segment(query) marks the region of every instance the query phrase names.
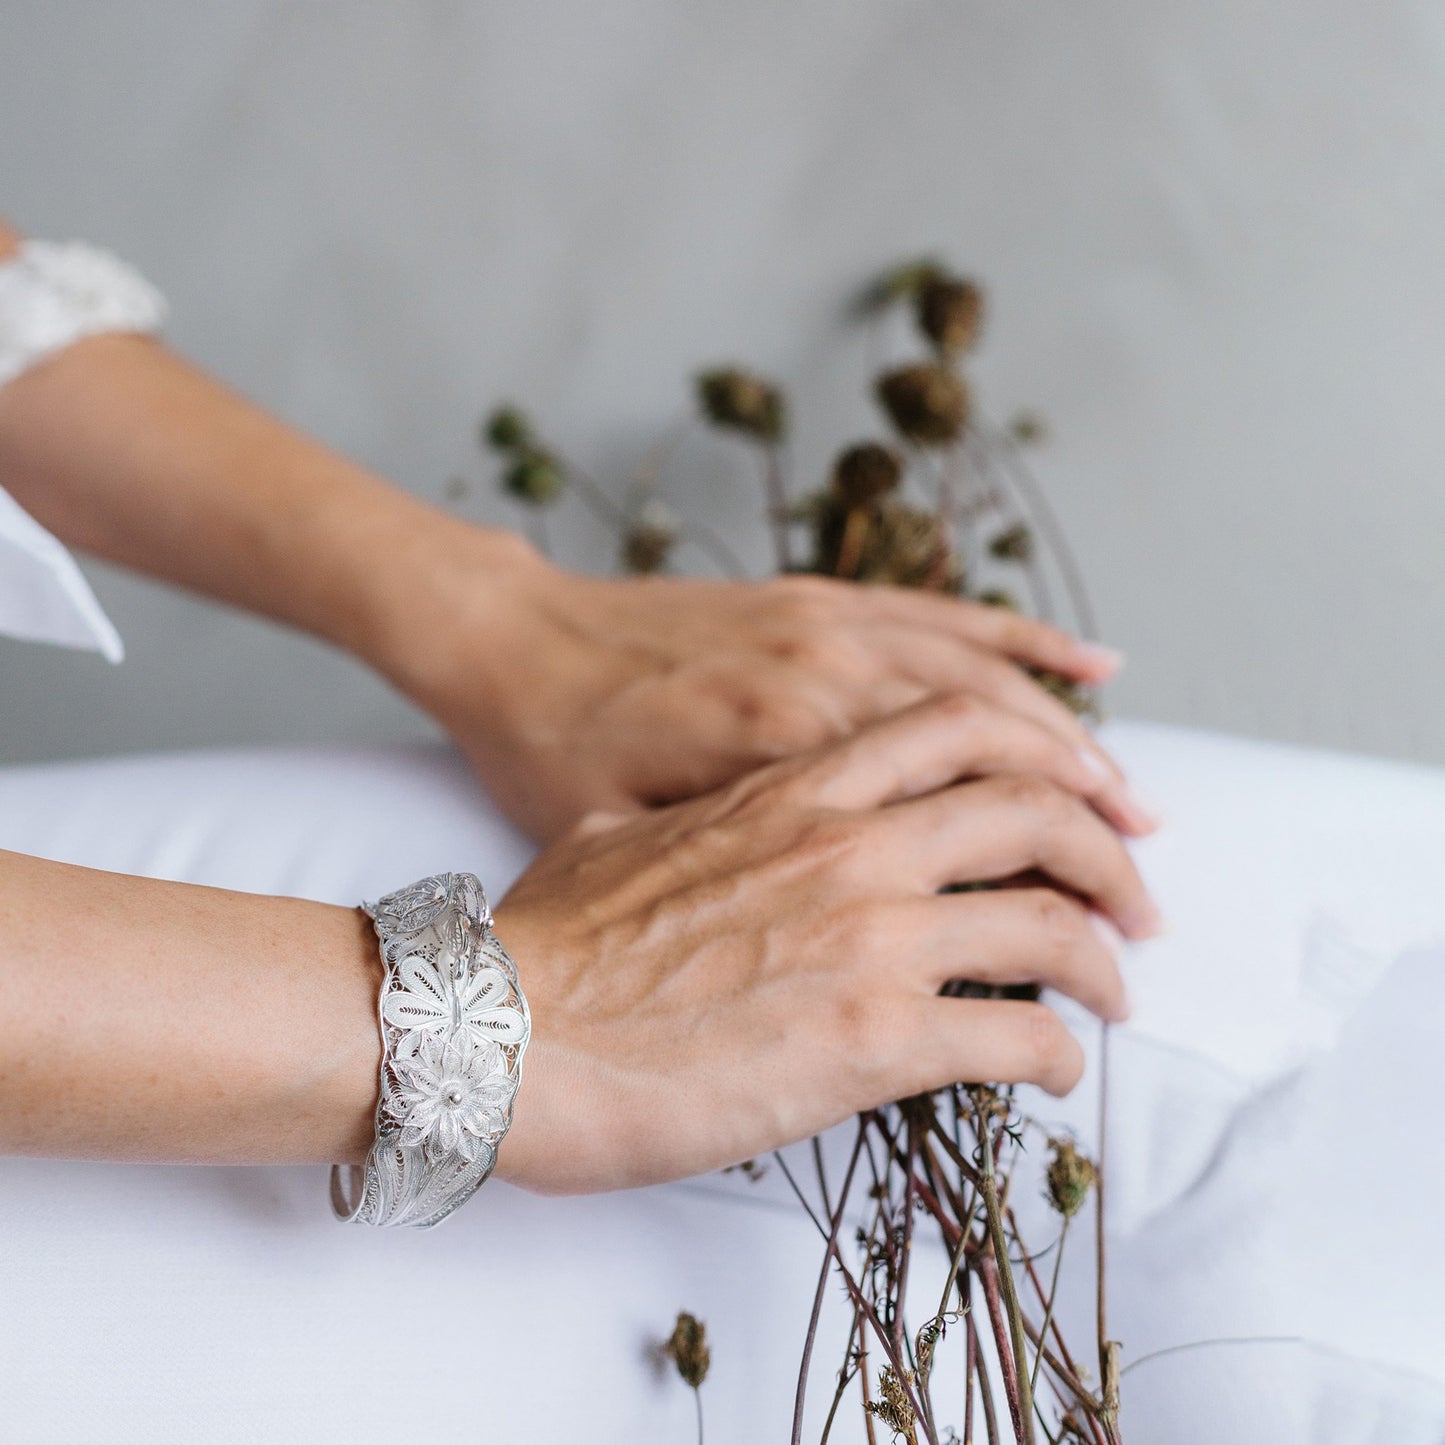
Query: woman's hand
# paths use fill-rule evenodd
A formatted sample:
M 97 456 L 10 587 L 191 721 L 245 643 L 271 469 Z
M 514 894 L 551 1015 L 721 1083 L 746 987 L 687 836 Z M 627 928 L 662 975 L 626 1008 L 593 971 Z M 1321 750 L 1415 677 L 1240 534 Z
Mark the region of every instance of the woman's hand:
M 931 594 L 798 576 L 757 583 L 662 578 L 602 580 L 564 573 L 517 544 L 500 557 L 495 534 L 460 527 L 447 546 L 433 546 L 396 607 L 392 648 L 377 663 L 454 735 L 491 792 L 516 819 L 541 837 L 553 836 L 591 809 L 622 811 L 702 794 L 766 763 L 849 735 L 860 727 L 930 696 L 966 694 L 996 703 L 1038 723 L 1101 774 L 1100 810 L 1125 832 L 1149 832 L 1154 820 L 1130 798 L 1117 769 L 1069 710 L 1039 687 L 1017 664 L 1042 666 L 1083 682 L 1103 681 L 1118 665 L 1115 655 L 1007 611 Z
M 808 1136 L 867 1108 L 961 1080 L 1030 1081 L 1062 1094 L 1079 1079 L 1082 1051 L 1045 1003 L 939 997 L 949 979 L 1051 985 L 1110 1020 L 1127 1014 L 1121 978 L 1096 913 L 1133 938 L 1155 932 L 1158 916 L 1117 834 L 1095 810 L 1104 784 L 1059 732 L 985 702 L 957 698 L 926 703 L 833 745 L 762 769 L 716 794 L 639 816 L 595 815 L 542 855 L 496 910 L 498 933 L 518 962 L 534 1025 L 513 1129 L 499 1155 L 502 1176 L 543 1192 L 581 1192 L 654 1183 L 722 1167 Z M 941 895 L 948 883 L 1013 881 L 1015 886 Z

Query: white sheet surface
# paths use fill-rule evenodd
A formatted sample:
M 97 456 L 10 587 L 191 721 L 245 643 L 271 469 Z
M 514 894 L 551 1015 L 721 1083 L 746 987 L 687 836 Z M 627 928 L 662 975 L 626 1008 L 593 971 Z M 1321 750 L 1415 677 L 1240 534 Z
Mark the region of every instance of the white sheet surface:
M 1202 1340 L 1229 1341 L 1146 1360 L 1124 1379 L 1127 1439 L 1176 1445 L 1438 1445 L 1445 1440 L 1445 1326 L 1436 1303 L 1444 1275 L 1431 1244 L 1444 1172 L 1435 1143 L 1445 1083 L 1445 894 L 1445 777 L 1440 772 L 1135 724 L 1114 724 L 1108 740 L 1170 821 L 1138 854 L 1173 926 L 1127 960 L 1136 1018 L 1113 1037 L 1110 1196 L 1113 1325 L 1130 1359 Z M 5 1159 L 0 1165 L 5 1307 L 0 1313 L 0 1415 L 17 1441 L 381 1441 L 407 1437 L 421 1417 L 445 1440 L 689 1440 L 689 1395 L 648 1354 L 681 1307 L 708 1320 L 715 1366 L 705 1392 L 709 1441 L 785 1439 L 799 1346 L 819 1258 L 818 1243 L 774 1172 L 755 1186 L 733 1175 L 604 1198 L 541 1201 L 496 1184 L 439 1232 L 414 1236 L 340 1228 L 328 1216 L 324 1170 L 156 1168 Z M 0 845 L 90 865 L 349 902 L 436 868 L 474 868 L 496 892 L 524 865 L 529 845 L 491 812 L 456 760 L 442 749 L 188 755 L 53 766 L 0 773 Z M 1067 1104 L 1033 1103 L 1093 1139 L 1092 1093 L 1088 1083 Z

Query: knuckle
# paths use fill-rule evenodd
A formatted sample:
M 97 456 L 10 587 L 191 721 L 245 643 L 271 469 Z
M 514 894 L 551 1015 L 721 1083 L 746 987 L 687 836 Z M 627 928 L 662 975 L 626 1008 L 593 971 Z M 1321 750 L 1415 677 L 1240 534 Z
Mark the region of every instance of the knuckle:
M 836 865 L 849 859 L 859 851 L 862 842 L 860 821 L 855 815 L 827 813 L 819 813 L 808 818 L 799 831 L 798 849 L 808 861 L 825 865 Z
M 1080 947 L 1085 926 L 1084 911 L 1081 905 L 1052 889 L 1038 889 L 1031 900 L 1034 922 L 1043 949 L 1047 957 L 1056 963 L 1069 961 Z
M 975 695 L 959 692 L 939 695 L 930 705 L 937 717 L 944 721 L 964 727 L 971 727 L 987 719 L 994 709 Z
M 1063 795 L 1054 784 L 1036 773 L 1012 774 L 1000 781 L 1000 787 L 1008 803 L 1016 808 L 1030 812 L 1052 816 L 1058 812 L 1063 801 Z
M 827 672 L 840 660 L 842 650 L 817 627 L 809 627 L 777 639 L 771 646 L 772 655 L 782 662 L 806 671 Z
M 732 701 L 735 726 L 745 748 L 755 756 L 775 757 L 807 749 L 825 740 L 829 734 L 824 721 L 809 704 L 781 693 L 748 691 L 737 695 Z
M 776 620 L 793 623 L 804 628 L 823 625 L 837 617 L 839 599 L 836 594 L 836 584 L 825 578 L 810 576 L 793 576 L 774 580 L 767 584 L 770 615 Z
M 875 900 L 845 902 L 835 914 L 837 936 L 836 945 L 837 955 L 847 963 L 868 976 L 874 976 L 880 959 L 885 959 L 896 953 L 900 943 L 900 931 L 887 906 Z
M 887 1093 L 888 1075 L 896 1067 L 895 1046 L 901 1027 L 897 1008 L 890 1000 L 857 980 L 841 983 L 830 997 L 821 1017 L 829 1054 L 849 1077 L 855 1089 L 879 1099 Z

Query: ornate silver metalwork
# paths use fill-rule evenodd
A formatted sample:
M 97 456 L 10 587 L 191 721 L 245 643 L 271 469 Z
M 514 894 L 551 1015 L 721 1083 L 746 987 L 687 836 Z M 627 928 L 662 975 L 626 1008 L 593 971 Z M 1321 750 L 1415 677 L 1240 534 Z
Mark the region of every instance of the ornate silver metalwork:
M 463 1204 L 489 1176 L 510 1123 L 531 1021 L 513 962 L 492 931 L 490 909 L 478 879 L 472 874 L 443 874 L 423 879 L 364 907 L 378 933 L 385 974 L 378 1002 L 382 1047 L 375 1139 L 365 1164 L 332 1167 L 331 1202 L 338 1219 L 380 1225 L 434 1226 Z

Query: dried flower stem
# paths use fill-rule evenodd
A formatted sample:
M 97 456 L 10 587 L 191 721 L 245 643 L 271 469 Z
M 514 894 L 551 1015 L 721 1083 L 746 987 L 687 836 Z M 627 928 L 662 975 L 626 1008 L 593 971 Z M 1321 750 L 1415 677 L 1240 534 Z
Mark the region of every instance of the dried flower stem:
M 1097 626 L 1078 564 L 1056 515 L 1029 468 L 1019 459 L 1016 446 L 1005 430 L 986 422 L 981 433 L 987 441 L 989 457 L 995 458 L 1045 539 L 1057 562 L 1082 635 L 1090 638 L 1097 637 Z
M 1014 1416 L 1014 1427 L 1020 1445 L 1034 1445 L 1032 1392 L 1030 1386 L 1025 1335 L 1020 1307 L 1010 1264 L 997 1188 L 993 1142 L 988 1121 L 989 1104 L 983 1101 L 977 1109 L 975 1124 L 979 1136 L 981 1166 L 980 1171 L 985 1211 L 1002 1298 L 1007 1317 L 1012 1346 L 1012 1369 L 1005 1369 L 1005 1382 L 1010 1385 L 1010 1406 Z
M 828 1245 L 820 1271 L 808 1327 L 795 1395 L 795 1410 L 791 1439 L 792 1445 L 800 1445 L 807 1384 L 827 1281 L 838 1246 L 838 1235 L 854 1173 L 863 1152 L 864 1126 L 860 1119 L 854 1144 L 836 1208 L 831 1210 Z M 829 1205 L 821 1156 L 821 1148 L 816 1137 L 813 1141 L 824 1209 L 828 1211 Z
M 781 450 L 776 442 L 768 442 L 763 445 L 764 471 L 764 484 L 773 536 L 777 566 L 780 572 L 786 573 L 792 570 L 789 507 L 783 473 Z
M 1107 1322 L 1106 1224 L 1104 1187 L 1107 1144 L 1109 1059 L 1111 1034 L 1108 1022 L 1100 1025 L 1100 1078 L 1098 1120 L 1098 1175 L 1095 1186 L 1097 1331 L 1103 1407 L 1099 1417 L 1111 1445 L 1117 1441 L 1116 1429 L 1120 1405 L 1119 1345 L 1108 1339 Z
M 1066 1216 L 1063 1220 L 1059 1239 L 1056 1247 L 1054 1265 L 1049 1289 L 1045 1302 L 1045 1310 L 1040 1332 L 1041 1338 L 1046 1339 L 1053 1321 L 1054 1308 L 1060 1277 L 1065 1242 L 1068 1232 L 1069 1220 Z M 1038 1373 L 1043 1361 L 1043 1355 L 1041 1351 L 1036 1353 L 1031 1380 L 1031 1388 L 1036 1394 Z M 1031 1266 L 1032 1260 L 1025 1261 Z

